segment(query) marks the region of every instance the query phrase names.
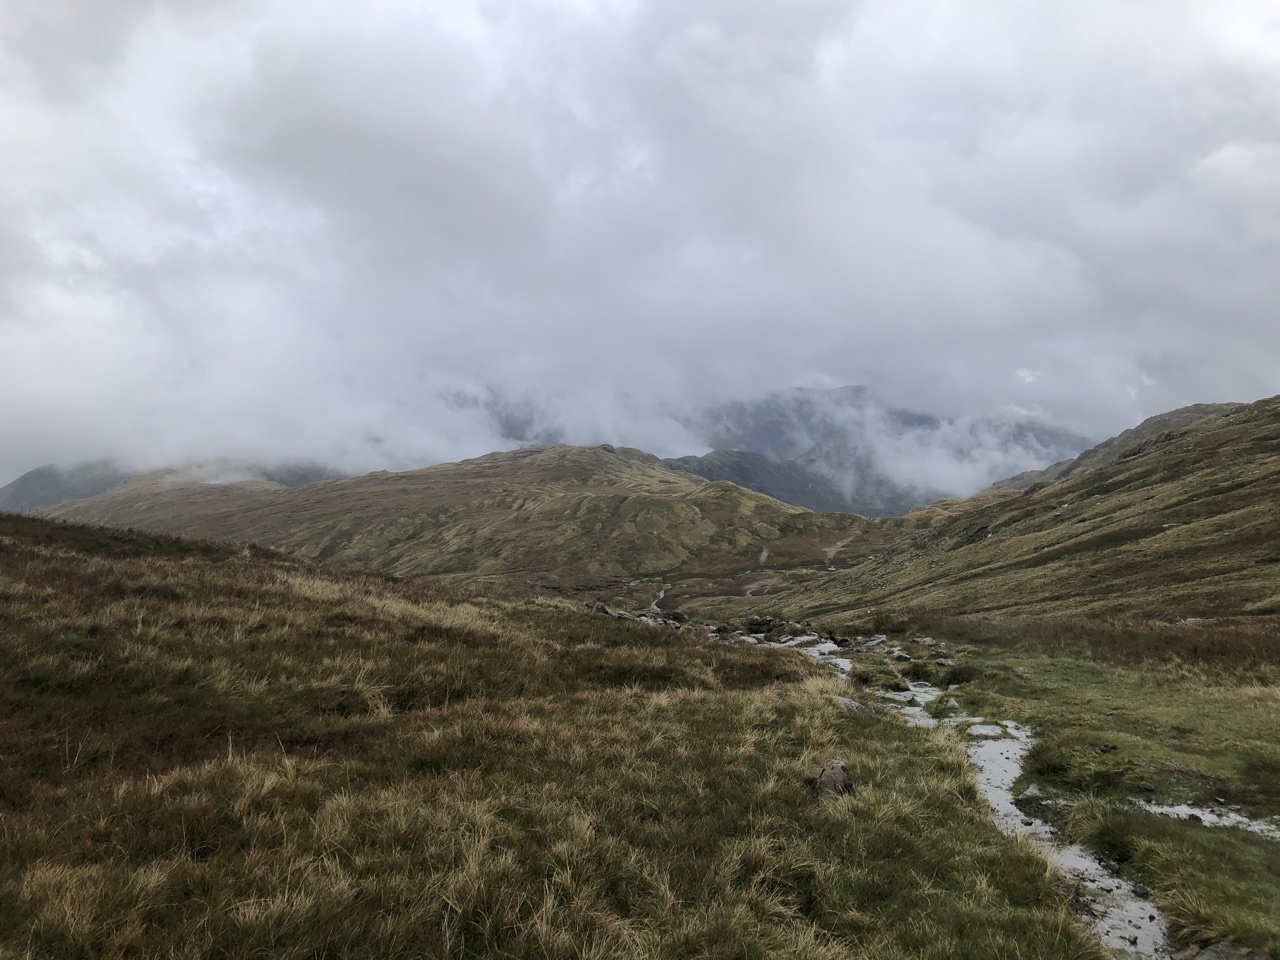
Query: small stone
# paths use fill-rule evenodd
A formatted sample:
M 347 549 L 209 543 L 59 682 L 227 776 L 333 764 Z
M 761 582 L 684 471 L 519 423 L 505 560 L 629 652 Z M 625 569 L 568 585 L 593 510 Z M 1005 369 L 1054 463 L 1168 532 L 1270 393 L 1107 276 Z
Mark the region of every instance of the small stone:
M 836 797 L 852 793 L 853 787 L 851 774 L 846 763 L 842 760 L 831 760 L 824 765 L 817 778 L 817 791 L 820 798 Z
M 947 667 L 951 667 L 955 665 L 954 661 L 948 658 L 942 657 L 944 658 L 939 658 L 935 661 L 937 665 Z
M 1154 792 L 1156 788 L 1153 784 L 1145 781 L 1139 783 L 1139 790 L 1146 792 Z
M 1150 889 L 1142 884 L 1134 884 L 1133 891 L 1136 896 L 1142 898 L 1146 898 L 1150 896 Z

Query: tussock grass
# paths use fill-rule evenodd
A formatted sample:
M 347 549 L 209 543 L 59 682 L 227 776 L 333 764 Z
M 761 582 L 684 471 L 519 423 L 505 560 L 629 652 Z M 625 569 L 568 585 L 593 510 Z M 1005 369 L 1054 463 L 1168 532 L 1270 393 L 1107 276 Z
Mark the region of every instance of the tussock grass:
M 1240 831 L 1216 829 L 1157 817 L 1137 810 L 1119 808 L 1088 795 L 1073 804 L 1064 822 L 1071 837 L 1122 863 L 1129 874 L 1141 879 L 1154 891 L 1180 942 L 1204 944 L 1227 942 L 1249 945 L 1280 954 L 1280 895 L 1275 882 L 1280 873 L 1280 845 Z
M 19 957 L 564 957 L 883 958 L 1100 957 L 1036 852 L 994 831 L 954 738 L 841 713 L 828 696 L 848 689 L 796 653 L 714 645 L 693 632 L 662 631 L 583 614 L 560 602 L 507 603 L 420 584 L 308 567 L 270 554 L 0 517 L 0 955 Z M 812 777 L 834 755 L 850 764 L 855 792 L 818 804 Z

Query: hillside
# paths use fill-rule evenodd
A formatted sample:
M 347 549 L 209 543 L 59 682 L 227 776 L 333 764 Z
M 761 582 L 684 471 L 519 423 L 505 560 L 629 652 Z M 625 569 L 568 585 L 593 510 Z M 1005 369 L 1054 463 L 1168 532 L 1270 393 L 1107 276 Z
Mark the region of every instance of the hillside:
M 25 512 L 71 500 L 92 497 L 113 489 L 128 480 L 132 475 L 111 461 L 96 461 L 65 469 L 52 465 L 42 466 L 28 472 L 0 488 L 0 511 Z
M 1041 470 L 1028 471 L 991 485 L 994 490 L 1025 490 L 1036 484 L 1051 482 L 1070 474 L 1108 466 L 1123 458 L 1137 453 L 1145 446 L 1172 432 L 1205 423 L 1239 409 L 1244 404 L 1232 403 L 1216 404 L 1195 404 L 1148 418 L 1138 425 L 1087 450 L 1074 459 L 1061 461 Z
M 1274 616 L 1280 614 L 1280 550 L 1280 503 L 1273 492 L 1280 486 L 1280 398 L 1271 398 L 1159 437 L 1112 465 L 1070 475 L 1027 492 L 992 492 L 964 501 L 943 501 L 903 517 L 877 520 L 872 528 L 888 545 L 874 552 L 858 549 L 870 536 L 832 555 L 833 570 L 779 568 L 712 583 L 680 582 L 670 593 L 673 602 L 725 612 L 743 609 L 858 621 L 878 609 L 914 609 L 957 614 L 1116 615 L 1144 617 Z
M 431 585 L 314 567 L 263 552 L 0 515 L 0 955 L 17 957 L 540 958 L 738 958 L 925 960 L 1102 959 L 1037 852 L 995 830 L 956 741 L 884 719 L 846 715 L 830 699 L 848 686 L 799 653 L 715 644 L 698 632 L 666 630 L 589 615 L 562 601 L 507 603 Z M 818 802 L 813 778 L 831 757 L 846 757 L 856 785 L 850 795 Z
M 657 458 L 628 448 L 554 446 L 529 448 L 403 473 L 381 473 L 287 489 L 260 483 L 194 484 L 162 474 L 139 478 L 102 496 L 50 509 L 51 516 L 189 535 L 253 542 L 311 560 L 358 564 L 402 576 L 427 575 L 565 587 L 627 587 L 632 581 L 680 572 L 691 577 L 728 575 L 757 566 L 764 551 L 773 562 L 802 563 L 841 540 L 856 539 L 871 527 L 868 520 L 849 516 L 821 516 L 726 483 L 713 483 L 665 467 Z M 649 585 L 639 592 L 650 599 L 657 589 Z
M 849 494 L 839 488 L 830 477 L 820 474 L 795 461 L 776 459 L 760 453 L 717 450 L 706 455 L 664 459 L 663 465 L 714 481 L 727 481 L 750 490 L 761 492 L 778 500 L 819 512 L 839 512 L 849 509 Z M 870 517 L 873 512 L 853 510 Z
M 754 611 L 858 620 L 879 609 L 920 608 L 950 613 L 1097 614 L 1147 617 L 1269 615 L 1280 613 L 1275 583 L 1280 513 L 1274 494 L 1280 472 L 1280 398 L 1273 398 L 1153 439 L 1127 458 L 1026 491 L 990 492 L 964 501 L 944 500 L 904 516 L 871 520 L 844 514 L 814 514 L 725 483 L 711 483 L 675 470 L 639 450 L 565 447 L 532 448 L 401 474 L 378 474 L 287 490 L 259 484 L 181 484 L 158 478 L 134 482 L 98 497 L 52 508 L 54 516 L 263 544 L 312 560 L 354 563 L 400 575 L 428 575 L 518 587 L 602 590 L 608 599 L 648 605 L 662 579 L 671 584 L 663 604 L 715 616 L 739 616 Z

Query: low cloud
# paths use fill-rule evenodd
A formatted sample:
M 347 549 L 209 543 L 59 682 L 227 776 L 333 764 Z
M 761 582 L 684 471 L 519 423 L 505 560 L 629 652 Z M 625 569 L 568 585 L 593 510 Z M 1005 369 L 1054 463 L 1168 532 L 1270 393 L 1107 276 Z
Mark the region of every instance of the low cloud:
M 1116 433 L 1146 416 L 1191 402 L 1254 398 L 1280 391 L 1280 327 L 1274 320 L 1280 252 L 1280 13 L 1266 0 L 1149 5 L 863 2 L 495 2 L 342 4 L 131 2 L 86 6 L 73 0 L 13 0 L 0 34 L 0 483 L 37 463 L 117 456 L 144 465 L 213 457 L 327 462 L 347 470 L 410 466 L 485 453 L 522 432 L 577 442 L 625 442 L 668 455 L 702 452 L 687 411 L 792 385 L 869 384 L 891 404 L 971 419 L 1018 408 L 1089 434 Z M 989 470 L 950 455 L 963 435 L 935 450 L 899 450 L 913 473 L 956 483 Z

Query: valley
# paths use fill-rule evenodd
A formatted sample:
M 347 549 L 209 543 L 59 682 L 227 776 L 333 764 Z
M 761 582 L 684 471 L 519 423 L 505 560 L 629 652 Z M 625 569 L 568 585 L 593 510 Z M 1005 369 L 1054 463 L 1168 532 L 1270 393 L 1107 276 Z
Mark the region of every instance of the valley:
M 1071 887 L 1027 839 L 997 831 L 971 765 L 980 755 L 954 717 L 986 718 L 996 737 L 1033 744 L 1004 787 L 1026 821 L 1085 848 L 1100 866 L 1094 886 L 1140 890 L 1167 923 L 1167 941 L 1106 942 L 1122 957 L 1280 956 L 1280 845 L 1269 834 L 1216 823 L 1273 824 L 1280 815 L 1280 596 L 1274 556 L 1280 537 L 1280 398 L 1218 410 L 1040 482 L 875 518 L 805 510 L 723 481 L 707 481 L 633 448 L 540 446 L 417 470 L 286 486 L 266 479 L 211 484 L 166 471 L 133 477 L 97 495 L 41 507 L 44 518 L 1 515 L 5 641 L 6 873 L 0 891 L 3 924 L 49 955 L 175 954 L 192 937 L 200 953 L 417 957 L 429 929 L 443 956 L 1103 957 L 1088 929 L 1102 893 Z M 836 757 L 852 772 L 847 796 L 815 799 L 817 770 Z

